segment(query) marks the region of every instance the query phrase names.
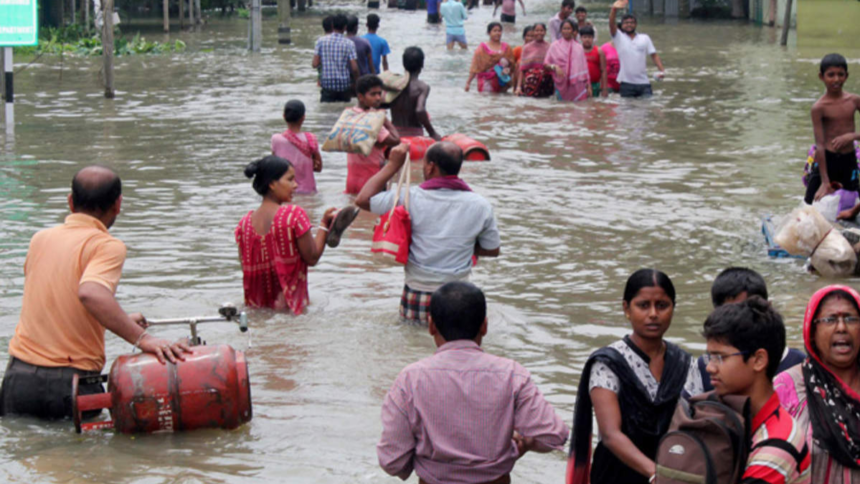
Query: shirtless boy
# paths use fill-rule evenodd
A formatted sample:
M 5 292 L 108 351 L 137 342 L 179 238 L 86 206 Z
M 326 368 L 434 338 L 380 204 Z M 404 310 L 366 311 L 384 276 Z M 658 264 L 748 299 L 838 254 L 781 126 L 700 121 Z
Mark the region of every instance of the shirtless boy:
M 811 112 L 816 148 L 814 157 L 815 163 L 808 181 L 805 202 L 809 204 L 834 191 L 833 183 L 839 183 L 843 189 L 858 191 L 858 181 L 857 162 L 853 142 L 860 139 L 860 134 L 856 133 L 854 118 L 856 112 L 860 111 L 860 96 L 843 91 L 843 86 L 848 77 L 847 63 L 844 57 L 838 54 L 829 54 L 821 60 L 819 77 L 826 87 L 826 92 L 813 106 Z M 840 218 L 845 218 L 850 214 L 852 219 L 857 213 L 853 210 L 840 213 Z
M 402 59 L 403 67 L 410 75 L 409 83 L 402 93 L 396 97 L 390 106 L 393 124 L 397 129 L 401 136 L 424 136 L 424 128 L 428 135 L 437 141 L 441 141 L 441 136 L 436 132 L 431 123 L 426 108 L 426 101 L 430 92 L 430 87 L 418 78 L 423 68 L 424 62 L 424 53 L 420 48 L 412 46 L 405 49 Z

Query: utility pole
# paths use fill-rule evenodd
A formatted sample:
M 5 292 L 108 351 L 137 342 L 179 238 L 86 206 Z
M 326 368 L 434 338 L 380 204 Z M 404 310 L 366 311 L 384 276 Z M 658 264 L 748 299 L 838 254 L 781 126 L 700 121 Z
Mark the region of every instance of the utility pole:
M 114 83 L 114 60 L 113 56 L 114 52 L 113 19 L 114 0 L 106 0 L 103 5 L 104 7 L 102 38 L 104 69 L 105 91 L 105 98 L 112 99 L 115 97 Z
M 781 36 L 780 45 L 785 46 L 787 45 L 788 32 L 790 27 L 791 21 L 792 0 L 786 0 L 786 9 L 783 23 Z
M 290 0 L 278 0 L 277 4 L 279 21 L 278 32 L 278 44 L 291 44 L 291 30 L 290 26 L 291 22 L 291 13 Z
M 163 0 L 163 29 L 165 33 L 169 33 L 169 0 Z M 89 0 L 84 0 L 87 1 Z
M 251 0 L 251 6 L 249 20 L 249 50 L 253 52 L 260 52 L 262 40 L 262 29 L 261 23 L 262 19 L 261 14 L 261 0 Z

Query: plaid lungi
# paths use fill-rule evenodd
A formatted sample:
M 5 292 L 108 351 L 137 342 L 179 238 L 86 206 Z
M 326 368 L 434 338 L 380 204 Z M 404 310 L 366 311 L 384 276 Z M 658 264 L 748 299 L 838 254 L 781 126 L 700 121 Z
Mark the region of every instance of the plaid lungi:
M 408 322 L 419 322 L 424 324 L 428 324 L 428 319 L 430 308 L 430 304 L 432 292 L 424 292 L 411 289 L 408 285 L 404 285 L 400 307 L 400 316 Z

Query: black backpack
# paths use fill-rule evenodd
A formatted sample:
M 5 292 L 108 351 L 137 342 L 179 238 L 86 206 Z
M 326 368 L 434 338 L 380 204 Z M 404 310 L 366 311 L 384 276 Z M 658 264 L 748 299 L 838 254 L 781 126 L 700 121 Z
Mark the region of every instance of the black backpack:
M 667 434 L 660 441 L 656 456 L 657 469 L 655 482 L 659 484 L 737 484 L 745 469 L 749 450 L 751 420 L 749 398 L 731 395 L 720 398 L 714 391 L 691 398 L 689 402 L 682 398 L 677 407 Z

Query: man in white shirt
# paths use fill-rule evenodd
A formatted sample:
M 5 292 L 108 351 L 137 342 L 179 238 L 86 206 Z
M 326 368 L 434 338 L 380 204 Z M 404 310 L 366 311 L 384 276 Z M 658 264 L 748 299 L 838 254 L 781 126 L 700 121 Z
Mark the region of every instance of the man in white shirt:
M 411 187 L 409 209 L 412 228 L 412 235 L 408 259 L 405 269 L 405 281 L 400 310 L 401 317 L 407 321 L 427 323 L 432 292 L 448 282 L 469 280 L 474 256 L 499 257 L 501 241 L 492 207 L 488 201 L 476 193 L 458 176 L 463 160 L 463 151 L 451 142 L 437 142 L 426 151 L 422 169 L 425 181 L 419 185 Z M 386 182 L 397 174 L 405 163 L 405 169 L 410 169 L 406 156 L 408 144 L 393 149 L 388 164 L 365 184 L 354 203 L 362 209 L 381 215 L 390 211 L 395 203 L 396 185 L 391 191 L 384 191 Z
M 617 79 L 620 84 L 620 93 L 622 97 L 639 97 L 653 95 L 647 72 L 647 56 L 651 56 L 652 60 L 659 70 L 658 79 L 662 79 L 664 72 L 664 67 L 649 36 L 642 33 L 636 33 L 637 22 L 636 17 L 631 14 L 626 14 L 621 18 L 620 30 L 616 22 L 616 16 L 617 10 L 626 8 L 628 0 L 619 0 L 612 5 L 609 16 L 609 28 L 613 43 L 618 53 L 620 69 Z

